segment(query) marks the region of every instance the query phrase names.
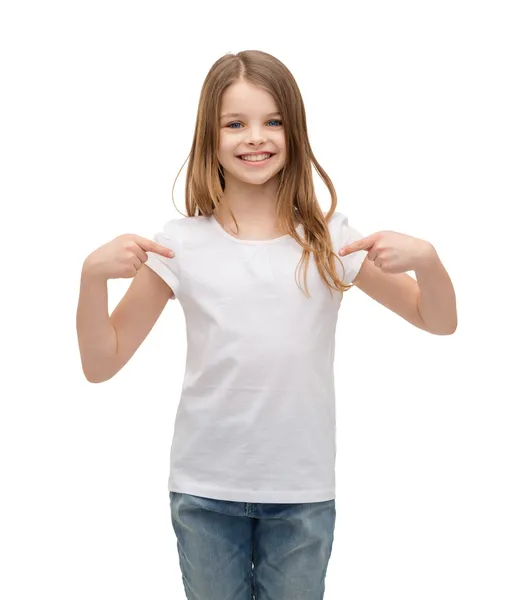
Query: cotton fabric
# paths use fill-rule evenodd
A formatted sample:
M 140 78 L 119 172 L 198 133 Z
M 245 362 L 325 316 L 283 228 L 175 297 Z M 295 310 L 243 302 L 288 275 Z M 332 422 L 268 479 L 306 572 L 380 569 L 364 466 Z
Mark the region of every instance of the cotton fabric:
M 187 349 L 186 368 L 174 428 L 168 486 L 169 491 L 220 500 L 255 503 L 303 503 L 327 501 L 335 498 L 335 409 L 334 364 L 336 324 L 343 293 L 330 290 L 321 279 L 311 254 L 307 280 L 311 299 L 296 284 L 296 272 L 303 250 L 289 234 L 270 240 L 241 240 L 227 233 L 214 217 L 198 216 L 172 219 L 152 239 L 175 251 L 175 257 L 170 259 L 148 251 L 146 264 L 170 286 L 181 305 L 186 319 Z M 335 251 L 365 236 L 349 225 L 346 215 L 335 211 L 329 225 Z M 345 283 L 352 283 L 367 255 L 365 250 L 340 258 L 345 268 L 336 260 L 338 274 Z M 297 275 L 304 290 L 304 273 Z M 304 237 L 303 225 L 299 225 L 298 233 Z

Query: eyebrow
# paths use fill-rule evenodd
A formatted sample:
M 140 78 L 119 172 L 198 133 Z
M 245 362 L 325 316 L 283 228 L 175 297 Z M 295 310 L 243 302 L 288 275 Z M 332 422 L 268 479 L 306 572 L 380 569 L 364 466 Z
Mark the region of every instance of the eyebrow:
M 241 117 L 246 116 L 242 113 L 228 113 L 221 115 L 220 119 L 227 117 Z M 278 111 L 274 112 L 272 112 L 267 114 L 266 116 L 269 117 L 279 115 L 281 115 L 282 114 Z

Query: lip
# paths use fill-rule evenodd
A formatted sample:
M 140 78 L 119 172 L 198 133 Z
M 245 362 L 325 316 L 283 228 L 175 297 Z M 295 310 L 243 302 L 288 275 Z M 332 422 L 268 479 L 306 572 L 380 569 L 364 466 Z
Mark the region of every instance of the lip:
M 260 161 L 247 161 L 242 159 L 240 155 L 236 157 L 244 164 L 251 167 L 260 166 L 267 164 L 276 154 L 270 152 L 271 156 L 270 157 L 264 160 Z M 268 152 L 260 152 L 258 153 L 251 153 L 247 155 L 254 155 L 265 154 Z
M 236 155 L 240 157 L 243 156 L 253 156 L 260 155 L 268 153 L 271 154 L 275 154 L 275 153 L 268 151 L 256 151 L 258 152 L 253 152 L 243 153 L 240 155 Z

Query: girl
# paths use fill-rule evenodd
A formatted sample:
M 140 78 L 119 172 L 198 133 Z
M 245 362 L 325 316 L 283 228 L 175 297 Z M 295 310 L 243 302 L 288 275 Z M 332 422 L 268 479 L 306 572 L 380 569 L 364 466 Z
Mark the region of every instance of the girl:
M 430 255 L 428 243 L 400 235 L 363 238 L 338 211 L 334 185 L 311 152 L 301 92 L 289 70 L 275 57 L 258 50 L 225 55 L 214 63 L 203 84 L 186 180 L 186 217 L 168 221 L 152 242 L 133 234 L 122 235 L 88 256 L 83 269 L 83 288 L 111 278 L 137 276 L 112 315 L 101 343 L 109 350 L 99 355 L 98 323 L 94 331 L 83 315 L 80 343 L 83 366 L 90 381 L 105 381 L 123 367 L 147 335 L 170 298 L 180 300 L 186 318 L 188 349 L 185 375 L 172 443 L 169 488 L 172 521 L 177 538 L 183 582 L 188 600 L 268 600 L 322 600 L 325 576 L 333 542 L 335 519 L 335 404 L 333 370 L 335 330 L 343 293 L 352 287 L 367 255 L 373 260 L 379 254 L 393 272 L 400 272 L 396 261 L 412 257 L 404 267 Z M 316 199 L 312 178 L 312 163 L 330 191 L 332 201 L 329 213 L 324 215 Z M 393 298 L 389 307 L 422 328 L 415 302 L 409 309 Z M 418 283 L 405 274 L 393 294 Z M 372 283 L 371 269 L 380 272 L 381 263 L 374 262 L 364 279 Z M 392 239 L 370 257 L 371 249 Z M 336 251 L 351 244 L 341 259 Z M 94 356 L 86 352 L 94 340 Z

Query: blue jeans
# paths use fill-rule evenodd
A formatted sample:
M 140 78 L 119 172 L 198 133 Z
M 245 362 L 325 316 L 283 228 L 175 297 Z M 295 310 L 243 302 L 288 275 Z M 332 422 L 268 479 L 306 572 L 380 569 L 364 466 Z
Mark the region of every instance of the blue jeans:
M 184 589 L 188 600 L 322 600 L 324 596 L 326 571 L 332 548 L 336 515 L 334 499 L 328 501 L 296 504 L 246 503 L 212 499 L 170 491 L 171 518 L 176 537 Z

